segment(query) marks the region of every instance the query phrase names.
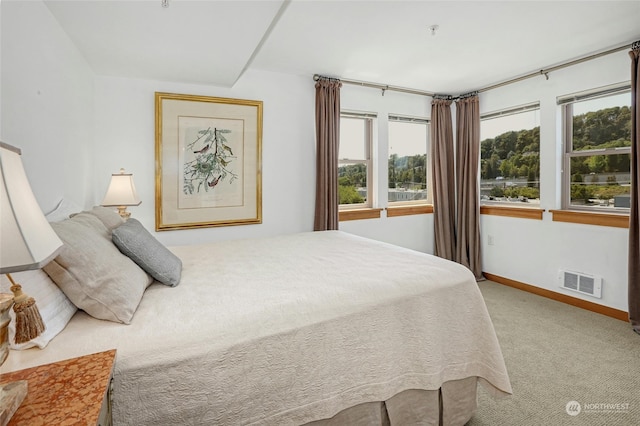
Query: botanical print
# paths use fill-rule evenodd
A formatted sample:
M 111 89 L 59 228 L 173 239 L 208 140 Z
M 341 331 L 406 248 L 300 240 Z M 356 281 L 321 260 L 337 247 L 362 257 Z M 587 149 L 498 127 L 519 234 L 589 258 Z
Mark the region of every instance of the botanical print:
M 182 191 L 186 194 L 193 194 L 194 192 L 213 190 L 220 181 L 224 181 L 230 175 L 229 184 L 239 177 L 229 165 L 234 158 L 232 149 L 227 145 L 228 141 L 224 135 L 232 132 L 228 129 L 208 128 L 197 131 L 197 138 L 192 142 L 186 145 L 186 149 L 192 150 L 196 158 L 183 164 L 183 180 L 184 186 Z
M 262 172 L 261 167 L 263 102 L 259 101 L 156 92 L 155 96 L 156 118 L 155 137 L 156 141 L 155 160 L 156 231 L 262 223 Z
M 179 117 L 180 159 L 182 182 L 182 193 L 179 198 L 179 208 L 220 207 L 236 206 L 242 204 L 242 151 L 243 131 L 242 120 L 202 118 L 198 117 Z

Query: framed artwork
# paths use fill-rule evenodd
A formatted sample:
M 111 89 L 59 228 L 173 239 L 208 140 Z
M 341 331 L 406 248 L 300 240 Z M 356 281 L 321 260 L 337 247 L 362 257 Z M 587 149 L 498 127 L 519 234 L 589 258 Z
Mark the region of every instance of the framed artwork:
M 261 162 L 262 128 L 262 101 L 246 100 L 155 92 L 156 145 L 155 150 L 156 160 L 155 185 L 156 231 L 262 223 Z

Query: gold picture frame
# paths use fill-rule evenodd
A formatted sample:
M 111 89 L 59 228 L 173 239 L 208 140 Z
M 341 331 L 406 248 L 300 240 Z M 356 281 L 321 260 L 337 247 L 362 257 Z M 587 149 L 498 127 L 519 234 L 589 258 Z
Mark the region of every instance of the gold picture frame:
M 262 141 L 262 101 L 155 92 L 155 158 L 156 162 L 155 173 L 156 231 L 250 224 L 262 223 L 262 178 L 261 173 Z

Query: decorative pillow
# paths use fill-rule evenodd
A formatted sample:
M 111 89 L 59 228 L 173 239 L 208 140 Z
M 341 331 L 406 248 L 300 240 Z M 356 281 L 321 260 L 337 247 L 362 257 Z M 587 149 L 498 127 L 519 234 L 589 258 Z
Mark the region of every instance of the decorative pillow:
M 146 288 L 153 280 L 130 259 L 122 254 L 111 241 L 111 234 L 99 218 L 92 214 L 82 212 L 65 221 L 50 223 L 53 229 L 64 243 L 61 253 L 52 261 L 43 268 L 46 272 L 76 306 L 96 318 L 129 324 L 134 314 Z
M 37 346 L 42 349 L 59 333 L 63 330 L 77 310 L 75 306 L 56 285 L 42 269 L 11 273 L 11 275 L 15 282 L 21 285 L 25 294 L 34 298 L 38 309 L 45 325 L 45 330 L 41 335 L 25 343 L 15 344 L 15 312 L 10 308 L 11 321 L 8 328 L 9 332 L 9 341 L 11 349 L 22 350 Z M 11 284 L 4 274 L 0 279 L 0 291 L 4 293 L 10 293 Z
M 164 246 L 135 219 L 131 218 L 112 231 L 112 239 L 115 245 L 119 248 L 121 252 L 127 256 L 159 282 L 171 286 L 176 286 L 180 282 L 182 266 L 181 260 Z
M 124 219 L 121 217 L 117 211 L 110 208 L 99 206 L 94 206 L 92 210 L 86 211 L 81 212 L 91 214 L 97 217 L 104 225 L 110 232 L 117 227 L 124 223 Z M 70 216 L 71 217 L 75 216 L 75 214 Z

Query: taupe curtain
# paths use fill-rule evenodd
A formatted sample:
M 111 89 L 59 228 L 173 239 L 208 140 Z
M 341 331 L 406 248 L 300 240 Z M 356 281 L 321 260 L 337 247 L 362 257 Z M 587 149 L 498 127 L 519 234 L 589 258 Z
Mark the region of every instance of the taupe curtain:
M 455 188 L 453 138 L 452 118 L 450 105 L 453 101 L 446 99 L 437 99 L 432 100 L 431 119 L 431 137 L 432 147 L 431 152 L 433 175 L 434 231 L 434 255 L 450 260 L 455 260 L 456 246 L 455 221 Z
M 640 334 L 640 216 L 640 111 L 638 107 L 640 100 L 640 69 L 639 65 L 640 49 L 640 40 L 633 44 L 630 54 L 631 60 L 631 92 L 632 97 L 631 106 L 632 116 L 631 139 L 631 186 L 629 240 L 629 286 L 628 291 L 629 319 L 635 332 Z
M 340 120 L 340 94 L 341 82 L 335 79 L 321 78 L 316 82 L 316 143 L 317 147 L 316 164 L 316 193 L 314 231 L 337 230 L 339 225 L 338 214 L 338 167 Z
M 479 100 L 477 95 L 472 95 L 456 101 L 456 198 L 457 202 L 456 211 L 456 262 L 467 266 L 474 274 L 477 280 L 482 278 L 480 228 L 479 221 L 480 213 L 478 179 L 480 136 L 480 123 Z

